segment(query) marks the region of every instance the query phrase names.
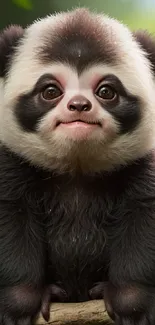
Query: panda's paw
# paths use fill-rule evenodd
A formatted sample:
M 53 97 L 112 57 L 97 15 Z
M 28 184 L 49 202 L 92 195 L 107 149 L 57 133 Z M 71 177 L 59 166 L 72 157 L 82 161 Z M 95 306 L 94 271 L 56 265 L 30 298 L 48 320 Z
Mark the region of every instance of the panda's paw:
M 39 312 L 41 305 L 41 290 L 39 290 L 31 286 L 27 285 L 15 285 L 17 286 L 8 287 L 0 289 L 0 325 L 32 325 L 34 319 L 37 315 Z
M 109 315 L 114 321 L 116 325 L 155 325 L 155 287 L 132 285 L 121 286 L 117 287 L 110 283 L 105 287 L 104 298 L 105 304 Z

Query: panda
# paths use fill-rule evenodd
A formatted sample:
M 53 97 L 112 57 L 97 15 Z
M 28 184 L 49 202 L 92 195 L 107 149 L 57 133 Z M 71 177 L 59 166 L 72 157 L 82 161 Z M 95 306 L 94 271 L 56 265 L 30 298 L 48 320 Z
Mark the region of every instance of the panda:
M 48 322 L 50 303 L 55 301 L 74 302 L 86 301 L 92 299 L 104 299 L 108 313 L 117 325 L 154 325 L 155 321 L 155 159 L 154 155 L 155 139 L 155 42 L 152 36 L 142 31 L 132 32 L 120 22 L 103 14 L 94 13 L 85 8 L 78 8 L 68 12 L 62 12 L 39 19 L 24 29 L 19 26 L 9 26 L 0 33 L 0 325 L 31 325 L 40 310 Z

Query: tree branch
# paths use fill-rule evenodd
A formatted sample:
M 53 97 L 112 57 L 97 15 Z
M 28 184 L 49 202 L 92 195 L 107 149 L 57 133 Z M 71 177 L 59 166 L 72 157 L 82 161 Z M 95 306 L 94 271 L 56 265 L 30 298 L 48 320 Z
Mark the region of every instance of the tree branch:
M 50 316 L 50 320 L 47 324 L 42 317 L 43 316 L 39 316 L 38 321 L 37 319 L 36 325 L 48 325 L 46 324 L 53 325 L 96 325 L 98 324 L 111 325 L 113 324 L 110 318 L 108 317 L 103 300 L 93 300 L 91 301 L 79 303 L 53 303 L 51 306 Z

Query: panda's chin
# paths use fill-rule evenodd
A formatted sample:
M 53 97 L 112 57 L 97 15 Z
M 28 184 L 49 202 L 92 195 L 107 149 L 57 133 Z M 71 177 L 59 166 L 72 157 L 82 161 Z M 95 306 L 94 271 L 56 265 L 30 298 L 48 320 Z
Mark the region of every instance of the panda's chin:
M 60 132 L 64 133 L 64 135 L 73 140 L 79 141 L 82 140 L 86 140 L 90 138 L 94 132 L 100 131 L 100 126 L 97 124 L 90 124 L 80 121 L 74 121 L 76 122 L 66 123 L 60 123 L 58 127 Z

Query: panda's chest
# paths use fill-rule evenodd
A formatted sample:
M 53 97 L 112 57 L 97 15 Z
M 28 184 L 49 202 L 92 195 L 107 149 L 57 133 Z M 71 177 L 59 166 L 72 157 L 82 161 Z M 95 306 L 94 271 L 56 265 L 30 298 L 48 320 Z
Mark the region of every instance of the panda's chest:
M 69 269 L 71 270 L 76 269 L 76 273 L 81 272 L 81 269 L 92 267 L 92 260 L 96 268 L 101 268 L 101 259 L 103 263 L 103 256 L 105 252 L 106 235 L 105 230 L 105 220 L 108 212 L 106 203 L 101 196 L 95 193 L 94 189 L 88 191 L 84 188 L 79 188 L 73 187 L 70 189 L 66 189 L 66 191 L 57 193 L 53 201 L 48 209 L 48 220 L 47 235 L 49 258 L 50 264 L 54 264 L 54 267 L 58 266 L 61 268 L 67 263 Z

